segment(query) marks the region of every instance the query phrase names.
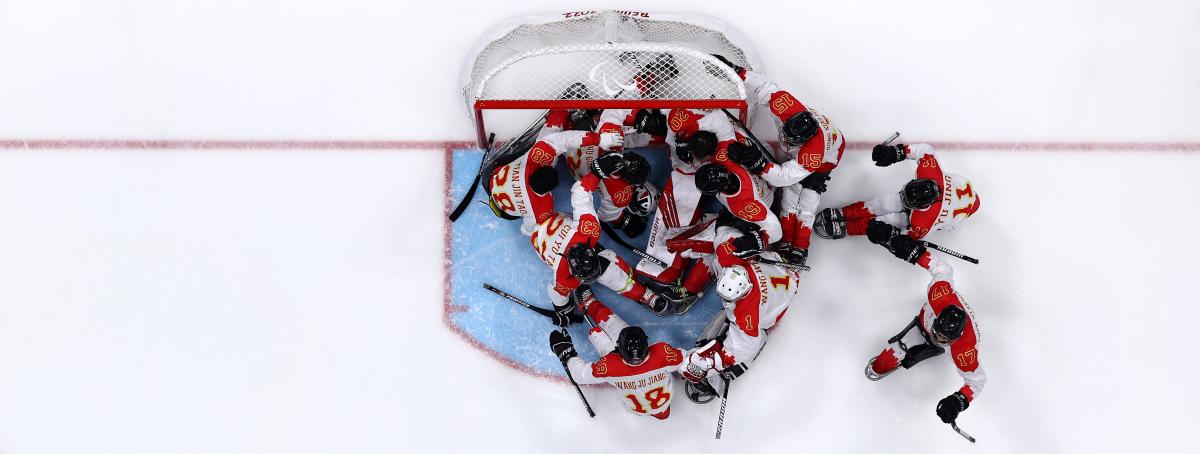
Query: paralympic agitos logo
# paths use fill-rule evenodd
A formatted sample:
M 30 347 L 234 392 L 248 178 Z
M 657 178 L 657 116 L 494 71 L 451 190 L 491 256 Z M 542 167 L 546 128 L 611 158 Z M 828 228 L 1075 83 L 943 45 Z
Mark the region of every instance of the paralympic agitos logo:
M 604 60 L 592 67 L 588 76 L 591 81 L 600 84 L 606 95 L 610 97 L 615 97 L 627 90 L 637 90 L 637 85 L 633 81 L 621 82 L 618 75 L 624 71 L 616 70 L 612 70 L 613 64 L 613 60 Z M 618 73 L 616 78 L 613 73 Z

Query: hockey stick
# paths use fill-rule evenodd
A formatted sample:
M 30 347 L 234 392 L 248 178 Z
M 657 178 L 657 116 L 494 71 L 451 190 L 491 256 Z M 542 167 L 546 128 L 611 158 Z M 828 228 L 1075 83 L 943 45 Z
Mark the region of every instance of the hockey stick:
M 886 140 L 880 144 L 885 146 L 889 145 L 900 136 L 900 132 L 896 131 Z
M 534 306 L 514 296 L 496 288 L 487 283 L 483 283 L 484 288 L 498 295 L 516 303 L 538 314 L 546 317 L 552 320 L 555 318 L 555 311 Z M 578 323 L 581 321 L 576 313 L 571 313 L 569 317 L 572 323 Z
M 715 437 L 717 440 L 721 439 L 723 424 L 727 401 L 728 393 L 730 386 L 730 381 L 726 379 L 722 376 L 722 380 L 724 381 L 724 388 L 722 392 L 722 400 L 717 425 Z
M 668 264 L 644 251 L 633 246 L 619 237 L 613 229 L 606 223 L 602 222 L 601 227 L 612 240 L 635 254 L 643 258 L 653 262 L 664 268 L 669 268 Z
M 476 175 L 468 189 L 466 194 L 449 216 L 450 222 L 455 222 L 462 214 L 473 198 L 476 191 L 479 185 L 485 164 L 492 151 L 495 135 L 494 133 L 489 134 L 487 149 L 481 159 Z
M 748 137 L 766 158 L 769 161 L 775 164 L 778 164 L 772 152 L 773 149 L 768 147 L 753 134 L 748 126 L 741 122 L 739 118 L 735 116 L 726 109 L 720 109 L 726 114 L 728 118 L 740 127 L 744 131 L 745 131 Z
M 563 363 L 563 367 L 567 377 L 575 389 L 579 398 L 584 405 L 586 410 L 591 418 L 595 418 L 595 413 L 586 398 L 578 384 L 573 377 L 566 363 Z
M 927 241 L 922 242 L 926 247 L 934 249 L 947 254 L 969 262 L 975 264 L 979 264 L 979 260 L 969 256 L 960 253 L 950 249 L 945 248 L 933 243 Z
M 959 428 L 956 423 L 952 421 L 950 424 L 953 429 L 960 435 L 962 436 L 970 442 L 975 444 L 976 439 Z
M 499 151 L 493 149 L 494 133 L 489 136 L 488 148 L 481 160 L 480 167 L 474 180 L 466 195 L 449 217 L 451 222 L 456 221 L 460 216 L 473 198 L 475 192 L 480 185 L 480 181 L 485 170 L 489 169 L 491 164 L 509 154 L 512 149 L 531 146 L 530 140 L 534 139 L 545 123 L 549 111 L 546 111 L 536 120 L 520 135 L 504 144 Z M 525 149 L 522 153 L 529 150 Z
M 785 268 L 794 270 L 802 272 L 805 271 L 810 271 L 810 267 L 803 265 L 801 265 L 784 262 L 763 258 L 760 256 L 756 257 L 757 261 L 778 266 Z
M 540 315 L 553 319 L 554 317 L 554 311 L 534 306 L 520 299 L 494 287 L 488 283 L 484 283 L 482 287 L 496 294 L 520 305 Z
M 554 312 L 533 306 L 516 297 L 511 295 L 484 282 L 484 288 L 505 298 L 549 318 L 553 318 Z M 595 414 L 589 403 L 571 374 L 569 369 L 564 362 L 563 366 L 567 377 L 575 389 L 578 395 L 585 407 L 590 417 L 594 418 Z

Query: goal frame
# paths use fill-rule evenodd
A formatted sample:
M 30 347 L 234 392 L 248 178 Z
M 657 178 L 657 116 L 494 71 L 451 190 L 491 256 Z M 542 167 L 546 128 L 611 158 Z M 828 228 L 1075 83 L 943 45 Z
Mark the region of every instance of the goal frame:
M 464 67 L 462 83 L 469 113 L 474 121 L 478 147 L 486 150 L 488 142 L 486 111 L 578 109 L 675 109 L 682 108 L 704 110 L 730 109 L 738 111 L 737 116 L 746 124 L 750 119 L 752 106 L 748 101 L 751 95 L 736 72 L 699 46 L 689 47 L 687 41 L 659 42 L 574 42 L 562 46 L 550 45 L 522 50 L 481 72 L 476 63 L 493 43 L 503 40 L 520 27 L 563 24 L 591 16 L 609 20 L 614 16 L 664 24 L 678 23 L 702 29 L 721 37 L 727 45 L 739 53 L 746 67 L 757 68 L 757 57 L 743 36 L 734 28 L 717 19 L 696 14 L 648 13 L 626 11 L 589 11 L 547 15 L 525 16 L 508 20 L 484 35 L 476 45 Z M 735 88 L 736 95 L 717 98 L 637 98 L 607 99 L 599 98 L 577 99 L 491 99 L 483 95 L 493 77 L 525 59 L 557 53 L 630 51 L 649 52 L 668 52 L 702 64 L 711 72 L 719 71 L 723 77 L 720 81 Z

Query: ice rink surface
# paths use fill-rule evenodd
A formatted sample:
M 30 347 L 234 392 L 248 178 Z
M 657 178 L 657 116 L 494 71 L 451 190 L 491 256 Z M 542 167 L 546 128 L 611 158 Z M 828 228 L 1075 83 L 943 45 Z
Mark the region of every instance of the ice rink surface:
M 898 129 L 905 140 L 934 142 L 944 166 L 972 180 L 983 208 L 955 233 L 934 233 L 931 240 L 982 259 L 978 267 L 954 260 L 957 285 L 977 314 L 988 386 L 958 421 L 980 441 L 972 447 L 936 419 L 935 403 L 960 385 L 951 365 L 941 357 L 873 384 L 862 377 L 863 365 L 916 311 L 929 276 L 862 241 L 817 242 L 803 291 L 759 359 L 731 390 L 722 441 L 712 440 L 718 405 L 695 406 L 679 394 L 668 422 L 626 414 L 611 388 L 584 389 L 599 415 L 590 420 L 564 383 L 515 368 L 447 321 L 470 314 L 445 298 L 447 178 L 463 170 L 451 150 L 474 137 L 457 88 L 460 65 L 480 31 L 509 16 L 565 10 L 561 2 L 227 1 L 1 0 L 0 13 L 0 453 L 131 453 L 664 452 L 1186 452 L 1200 399 L 1189 389 L 1198 373 L 1188 333 L 1197 319 L 1194 176 L 1200 169 L 1200 9 L 1196 1 L 932 2 L 790 2 L 786 5 L 691 1 L 569 6 L 701 13 L 724 18 L 753 42 L 768 74 L 834 120 L 854 142 L 873 142 Z M 822 204 L 833 206 L 893 189 L 910 177 L 910 167 L 876 169 L 862 148 L 848 151 Z M 543 331 L 522 348 L 548 359 Z

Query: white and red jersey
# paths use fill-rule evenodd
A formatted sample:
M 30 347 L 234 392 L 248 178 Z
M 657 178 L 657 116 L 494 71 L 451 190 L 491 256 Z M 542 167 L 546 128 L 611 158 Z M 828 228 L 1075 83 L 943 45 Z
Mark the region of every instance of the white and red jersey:
M 686 174 L 694 174 L 697 169 L 708 161 L 695 160 L 690 163 L 680 160 L 676 154 L 674 149 L 676 141 L 686 141 L 695 133 L 701 131 L 712 132 L 718 140 L 716 153 L 726 150 L 729 145 L 740 138 L 729 119 L 720 110 L 707 112 L 691 109 L 672 109 L 663 111 L 667 117 L 668 131 L 665 140 L 670 147 L 672 164 L 675 169 Z
M 780 131 L 780 143 L 782 151 L 774 149 L 777 161 L 782 162 L 794 160 L 810 172 L 829 172 L 837 166 L 845 149 L 846 141 L 839 129 L 834 126 L 828 117 L 805 105 L 790 93 L 782 89 L 774 82 L 761 73 L 748 69 L 740 73 L 747 86 L 753 93 L 755 103 L 768 109 L 775 124 Z M 805 143 L 799 146 L 787 145 L 783 138 L 783 125 L 791 117 L 807 110 L 812 114 L 819 128 L 817 133 Z
M 723 166 L 731 172 L 739 181 L 739 190 L 733 194 L 717 193 L 717 199 L 730 213 L 739 218 L 757 225 L 766 235 L 766 243 L 772 243 L 779 240 L 782 236 L 780 223 L 777 216 L 769 208 L 774 196 L 774 188 L 770 185 L 760 176 L 752 174 L 742 166 L 729 160 L 727 149 L 720 149 L 714 157 L 713 162 Z
M 547 295 L 556 307 L 567 303 L 569 292 L 583 284 L 571 273 L 567 262 L 562 258 L 574 244 L 585 243 L 593 247 L 597 245 L 600 234 L 600 226 L 593 202 L 593 193 L 600 185 L 600 178 L 593 174 L 588 174 L 582 179 L 574 183 L 571 190 L 571 203 L 574 213 L 572 217 L 560 212 L 553 212 L 539 223 L 530 237 L 531 244 L 541 260 L 551 267 L 555 277 L 547 287 Z M 645 304 L 655 295 L 631 277 L 631 267 L 612 251 L 603 250 L 598 254 L 610 263 L 595 282 L 623 296 Z
M 603 152 L 598 145 L 589 144 L 573 148 L 564 153 L 568 169 L 576 181 L 588 172 L 590 163 Z M 548 111 L 544 125 L 538 136 L 539 140 L 549 135 L 565 131 L 575 131 L 575 124 L 570 121 L 571 110 L 555 109 Z
M 631 149 L 663 144 L 666 136 L 653 136 L 647 133 L 639 133 L 634 127 L 639 109 L 606 109 L 600 114 L 597 132 L 604 133 L 621 133 L 624 137 L 624 149 Z M 622 147 L 614 147 L 613 150 L 620 150 Z
M 577 357 L 571 358 L 567 364 L 574 379 L 580 384 L 607 383 L 617 388 L 622 395 L 626 408 L 635 413 L 656 416 L 663 419 L 669 413 L 673 392 L 673 373 L 683 361 L 683 353 L 666 343 L 659 342 L 649 346 L 647 358 L 640 364 L 635 366 L 628 364 L 614 351 L 603 356 L 595 362 L 588 363 Z
M 969 402 L 979 395 L 987 380 L 986 374 L 979 362 L 978 345 L 980 340 L 978 327 L 975 322 L 975 315 L 962 296 L 953 287 L 953 269 L 944 261 L 926 252 L 916 263 L 930 272 L 932 279 L 927 291 L 927 300 L 919 312 L 920 324 L 925 333 L 933 333 L 933 322 L 941 311 L 952 305 L 960 306 L 968 316 L 962 335 L 957 339 L 949 343 L 939 343 L 930 335 L 929 341 L 949 350 L 949 357 L 964 382 L 960 390 Z
M 572 201 L 573 216 L 553 211 L 537 224 L 530 237 L 531 242 L 540 259 L 553 269 L 558 270 L 564 254 L 574 244 L 585 242 L 593 246 L 598 242 L 600 233 L 599 221 L 596 215 L 591 193 L 598 185 L 600 179 L 593 174 L 588 174 L 585 178 L 572 186 Z
M 725 314 L 730 324 L 730 328 L 723 343 L 722 358 L 728 361 L 726 365 L 741 363 L 749 364 L 757 354 L 765 341 L 766 331 L 774 326 L 783 317 L 790 305 L 799 296 L 800 271 L 772 264 L 755 261 L 738 260 L 741 262 L 733 265 L 743 267 L 747 272 L 753 285 L 747 295 L 725 309 Z M 768 252 L 763 256 L 776 260 L 780 260 L 776 254 Z
M 560 154 L 575 152 L 581 147 L 598 145 L 600 136 L 595 133 L 579 131 L 568 131 L 546 135 L 534 144 L 527 153 L 508 164 L 493 170 L 490 182 L 490 195 L 496 207 L 510 216 L 522 218 L 522 233 L 527 235 L 531 234 L 536 225 L 552 213 L 554 208 L 553 197 L 549 192 L 541 195 L 533 193 L 529 188 L 527 179 L 533 172 L 546 167 L 553 168 Z
M 748 293 L 734 303 L 725 302 L 724 316 L 729 327 L 723 340 L 715 340 L 690 351 L 678 370 L 687 380 L 696 381 L 715 376 L 723 370 L 737 364 L 749 365 L 757 356 L 765 344 L 768 331 L 776 325 L 799 294 L 800 271 L 772 264 L 746 260 L 734 257 L 730 246 L 726 242 L 717 251 L 718 260 L 726 267 L 740 267 L 746 271 L 752 285 Z M 773 260 L 781 260 L 776 253 L 768 252 L 761 256 Z
M 682 360 L 682 352 L 665 343 L 655 344 L 649 347 L 646 360 L 637 366 L 626 364 L 617 352 L 614 337 L 619 337 L 621 331 L 630 326 L 596 298 L 593 293 L 587 291 L 581 304 L 583 310 L 597 324 L 589 332 L 588 338 L 597 351 L 601 353 L 601 358 L 593 363 L 586 363 L 577 357 L 572 358 L 567 365 L 573 377 L 580 383 L 609 383 L 618 389 L 627 408 L 636 414 L 649 415 L 665 420 L 669 415 L 672 392 L 672 378 L 670 373 Z
M 936 182 L 940 182 L 942 197 L 924 210 L 912 210 L 909 216 L 909 236 L 915 239 L 921 239 L 933 230 L 952 230 L 980 208 L 980 200 L 970 182 L 964 177 L 943 171 L 933 153 L 933 148 L 927 144 L 905 145 L 905 158 L 917 161 L 916 179 L 930 179 Z

